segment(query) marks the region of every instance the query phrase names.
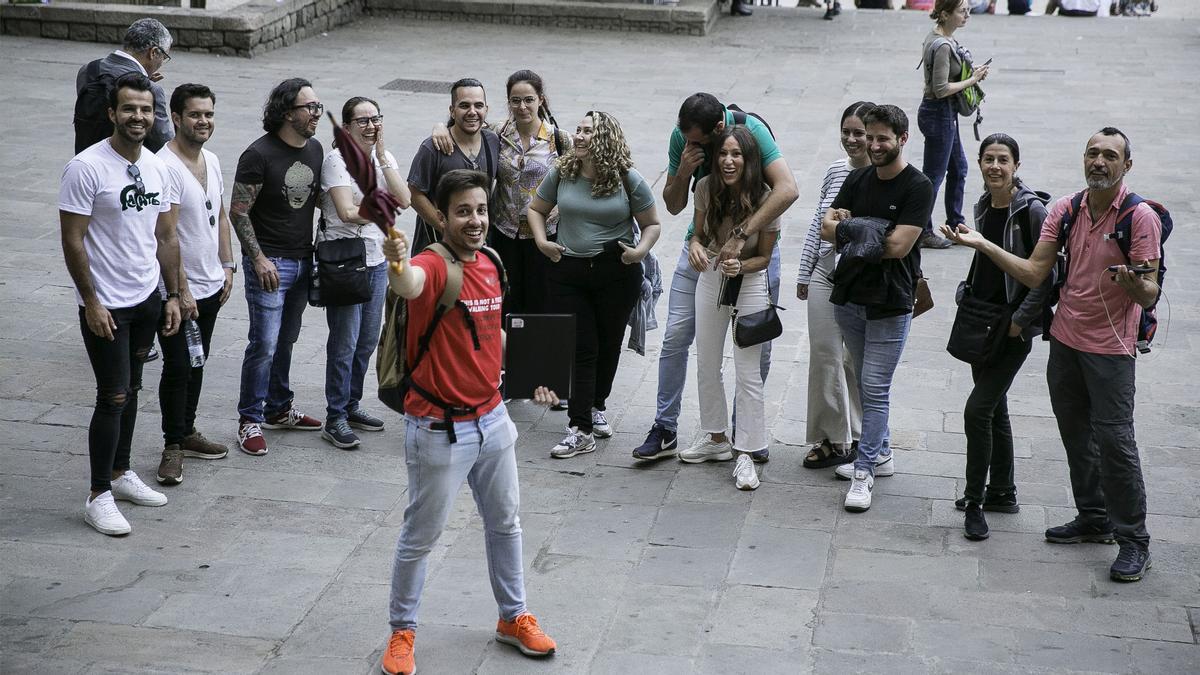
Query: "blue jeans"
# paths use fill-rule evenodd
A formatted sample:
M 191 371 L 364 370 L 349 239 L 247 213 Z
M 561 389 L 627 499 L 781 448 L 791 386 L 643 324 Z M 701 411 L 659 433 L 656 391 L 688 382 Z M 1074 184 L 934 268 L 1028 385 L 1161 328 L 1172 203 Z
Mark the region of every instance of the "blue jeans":
M 922 172 L 932 181 L 935 200 L 944 180 L 945 184 L 944 198 L 946 217 L 944 222 L 953 225 L 967 223 L 963 213 L 964 191 L 968 168 L 967 161 L 959 134 L 959 120 L 950 97 L 941 99 L 923 99 L 918 110 L 918 126 L 925 138 Z M 932 215 L 925 227 L 925 234 L 933 233 Z
M 312 264 L 306 259 L 270 257 L 278 270 L 279 286 L 275 292 L 264 291 L 248 257 L 242 257 L 249 318 L 248 342 L 242 366 L 238 411 L 242 418 L 259 423 L 290 408 L 294 395 L 289 386 L 292 349 L 299 335 L 303 313 L 306 307 Z
M 685 240 L 673 275 L 670 289 L 667 321 L 659 361 L 656 424 L 671 431 L 677 431 L 683 391 L 686 380 L 688 360 L 688 351 L 695 338 L 695 295 L 699 274 L 689 265 L 688 250 L 689 241 Z M 772 303 L 778 303 L 780 284 L 780 246 L 775 246 L 767 270 L 769 293 Z M 766 342 L 763 347 L 759 363 L 764 384 L 770 368 L 771 342 Z
M 425 582 L 427 556 L 443 531 L 464 480 L 468 483 L 483 522 L 488 571 L 501 618 L 511 620 L 526 611 L 522 561 L 522 534 L 519 518 L 519 487 L 515 456 L 516 428 L 509 418 L 506 408 L 503 403 L 476 420 L 454 422 L 458 443 L 450 444 L 445 431 L 433 430 L 443 422 L 438 418 L 406 416 L 405 460 L 407 469 L 409 500 L 394 559 L 389 614 L 392 629 L 414 629 L 417 625 L 420 594 Z
M 378 344 L 387 287 L 387 262 L 369 268 L 372 291 L 371 299 L 359 304 L 326 308 L 326 316 L 329 332 L 327 341 L 325 391 L 327 406 L 327 417 L 331 420 L 344 417 L 358 409 L 363 393 L 364 381 L 370 358 Z
M 866 319 L 866 307 L 852 303 L 835 308 L 836 319 L 853 362 L 862 406 L 862 429 L 858 455 L 854 467 L 873 473 L 878 457 L 890 455 L 888 422 L 892 379 L 901 357 L 911 322 L 912 314 L 879 319 Z

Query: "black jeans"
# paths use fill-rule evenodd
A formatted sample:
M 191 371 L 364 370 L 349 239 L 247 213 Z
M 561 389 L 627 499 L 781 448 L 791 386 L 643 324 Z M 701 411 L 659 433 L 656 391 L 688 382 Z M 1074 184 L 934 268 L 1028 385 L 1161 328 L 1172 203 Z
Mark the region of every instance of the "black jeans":
M 511 313 L 545 313 L 547 304 L 547 267 L 552 264 L 537 247 L 533 239 L 517 239 L 509 238 L 498 230 L 493 230 L 490 243 L 499 255 L 506 271 L 508 283 L 508 290 L 504 297 L 502 314 L 507 315 Z M 549 241 L 556 241 L 557 236 L 549 236 Z
M 604 252 L 590 258 L 563 256 L 558 263 L 549 263 L 548 270 L 550 311 L 575 314 L 576 318 L 576 341 L 573 388 L 569 398 L 569 426 L 577 427 L 584 432 L 592 432 L 591 408 L 605 409 L 619 362 L 621 344 L 630 315 L 639 298 L 643 274 L 641 264 L 625 265 L 617 253 Z
M 1047 379 L 1052 406 L 1066 452 L 1074 498 L 1080 523 L 1101 525 L 1111 521 L 1119 544 L 1148 550 L 1150 538 L 1146 526 L 1146 496 L 1133 422 L 1136 359 L 1123 355 L 1104 355 L 1079 351 L 1051 339 L 1047 370 Z
M 144 300 L 132 307 L 108 310 L 116 326 L 111 340 L 93 334 L 87 325 L 84 307 L 79 308 L 80 325 L 84 343 L 96 380 L 96 405 L 89 426 L 88 443 L 91 468 L 91 490 L 100 493 L 110 490 L 111 472 L 128 470 L 130 466 L 131 441 L 134 431 L 145 356 L 153 344 L 154 334 L 158 326 L 162 303 L 157 289 Z
M 994 493 L 1014 492 L 1013 438 L 1007 404 L 1007 392 L 1031 350 L 1032 344 L 1019 338 L 1007 338 L 1002 356 L 994 363 L 984 366 L 972 365 L 973 389 L 967 399 L 964 411 L 964 422 L 967 444 L 965 498 L 978 504 L 983 502 L 985 483 L 990 479 L 987 489 Z
M 163 361 L 158 395 L 159 399 L 162 427 L 165 445 L 179 444 L 193 431 L 203 379 L 203 367 L 192 368 L 182 326 L 174 335 L 166 337 L 159 333 L 159 340 Z M 219 291 L 209 297 L 197 300 L 198 315 L 196 322 L 200 330 L 205 357 L 207 359 L 217 316 L 221 308 Z

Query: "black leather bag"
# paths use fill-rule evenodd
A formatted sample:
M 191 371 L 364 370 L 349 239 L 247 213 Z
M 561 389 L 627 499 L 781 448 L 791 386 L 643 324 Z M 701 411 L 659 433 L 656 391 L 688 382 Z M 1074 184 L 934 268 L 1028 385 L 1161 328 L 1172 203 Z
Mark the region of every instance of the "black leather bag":
M 963 284 L 962 293 L 946 349 L 952 356 L 969 364 L 982 366 L 994 363 L 1003 352 L 1013 310 L 1009 305 L 992 303 L 976 297 L 972 292 L 971 284 L 974 278 L 975 264 L 974 259 L 967 280 Z
M 315 261 L 309 296 L 309 304 L 320 307 L 346 306 L 363 303 L 370 299 L 372 292 L 370 274 L 366 263 L 365 242 L 360 236 L 324 240 L 317 243 L 315 253 Z
M 735 304 L 732 314 L 732 339 L 737 348 L 746 348 L 767 342 L 780 336 L 783 331 L 782 323 L 777 311 L 784 309 L 772 303 L 765 309 L 749 314 L 740 314 L 736 306 L 736 300 L 740 292 L 743 276 L 739 276 L 725 281 L 725 287 L 720 295 L 722 304 Z M 763 280 L 766 285 L 766 277 L 764 273 Z

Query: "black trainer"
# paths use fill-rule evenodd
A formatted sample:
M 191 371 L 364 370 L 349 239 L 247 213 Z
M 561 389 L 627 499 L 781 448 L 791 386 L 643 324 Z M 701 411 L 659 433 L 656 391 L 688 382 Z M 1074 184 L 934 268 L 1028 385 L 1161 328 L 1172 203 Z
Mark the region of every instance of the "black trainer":
M 1149 552 L 1127 545 L 1122 545 L 1116 559 L 1110 568 L 1110 578 L 1116 581 L 1127 582 L 1133 582 L 1140 581 L 1151 566 L 1151 560 Z
M 998 493 L 988 490 L 985 493 L 982 505 L 982 510 L 986 512 L 997 512 L 1014 514 L 1019 512 L 1020 508 L 1017 500 L 1015 491 Z M 962 497 L 955 501 L 955 506 L 957 510 L 964 511 L 968 501 L 966 497 Z
M 350 427 L 366 431 L 376 432 L 380 431 L 384 431 L 385 427 L 384 421 L 361 409 L 355 409 L 347 414 L 347 421 Z
M 1077 519 L 1066 524 L 1045 530 L 1045 538 L 1047 542 L 1064 544 L 1085 543 L 1096 543 L 1111 544 L 1115 543 L 1115 534 L 1113 526 L 1107 522 L 1102 525 L 1094 525 L 1082 524 Z
M 984 515 L 983 510 L 979 504 L 972 502 L 965 507 L 964 535 L 968 540 L 979 541 L 986 539 L 990 536 L 988 526 Z
M 635 459 L 645 461 L 662 459 L 676 456 L 678 452 L 678 445 L 677 432 L 669 430 L 656 423 L 652 427 L 643 443 L 632 451 L 632 455 Z

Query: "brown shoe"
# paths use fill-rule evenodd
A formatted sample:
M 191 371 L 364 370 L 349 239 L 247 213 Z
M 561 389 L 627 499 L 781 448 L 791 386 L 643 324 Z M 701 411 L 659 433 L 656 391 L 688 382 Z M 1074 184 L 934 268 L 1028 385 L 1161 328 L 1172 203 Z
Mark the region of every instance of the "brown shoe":
M 180 445 L 183 452 L 183 456 L 211 460 L 220 459 L 226 457 L 228 453 L 228 448 L 221 444 L 208 440 L 199 431 L 194 431 L 184 438 Z
M 157 473 L 157 480 L 160 484 L 167 485 L 174 485 L 182 482 L 182 470 L 184 453 L 179 444 L 172 444 L 165 447 L 162 454 L 162 458 Z

